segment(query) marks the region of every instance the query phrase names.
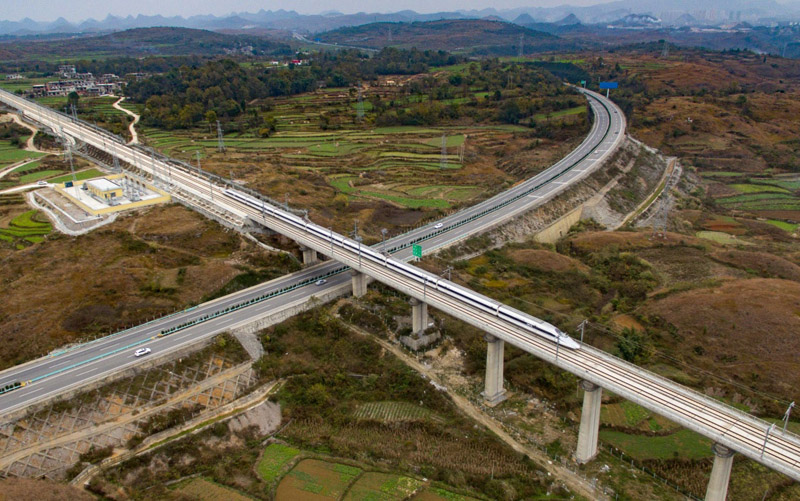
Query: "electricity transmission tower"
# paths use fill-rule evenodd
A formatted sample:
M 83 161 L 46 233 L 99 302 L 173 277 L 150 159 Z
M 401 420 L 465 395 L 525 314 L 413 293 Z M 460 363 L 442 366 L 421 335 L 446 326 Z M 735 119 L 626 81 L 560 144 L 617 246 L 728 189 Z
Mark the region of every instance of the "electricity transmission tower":
M 112 154 L 113 168 L 113 172 L 118 173 L 122 172 L 122 171 L 116 151 L 115 150 Z
M 661 56 L 663 58 L 667 58 L 669 54 L 669 46 L 667 41 L 665 39 L 664 44 Z
M 358 89 L 357 115 L 356 118 L 357 122 L 362 122 L 365 114 L 364 109 L 363 97 L 362 92 L 361 85 L 359 82 Z
M 218 119 L 216 122 L 217 127 L 218 143 L 218 151 L 222 153 L 223 153 L 227 150 L 226 149 L 223 138 L 223 133 L 220 122 Z
M 441 157 L 440 168 L 443 170 L 447 168 L 447 139 L 446 134 L 442 135 Z
M 518 53 L 518 57 L 522 59 L 524 52 L 524 47 L 523 34 L 519 35 Z
M 65 156 L 69 163 L 72 176 L 73 186 L 77 181 L 77 180 L 73 162 L 72 149 L 68 141 L 64 137 L 63 142 L 65 150 Z

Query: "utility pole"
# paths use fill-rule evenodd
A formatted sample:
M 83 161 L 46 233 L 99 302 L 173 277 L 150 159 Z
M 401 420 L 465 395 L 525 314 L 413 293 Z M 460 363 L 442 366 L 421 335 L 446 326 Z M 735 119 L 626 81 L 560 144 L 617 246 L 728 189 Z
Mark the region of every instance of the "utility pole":
M 792 408 L 795 406 L 795 401 L 791 402 L 784 415 L 783 419 L 784 423 L 783 430 L 785 433 L 788 424 L 791 413 Z
M 555 361 L 557 362 L 558 360 L 560 344 L 560 337 L 562 336 L 557 336 L 556 339 L 556 346 Z
M 386 254 L 386 236 L 388 232 L 389 231 L 385 228 L 381 228 L 382 240 L 382 252 L 385 256 Z
M 669 47 L 667 39 L 666 41 L 665 39 L 664 44 L 661 56 L 663 58 L 667 58 L 669 54 Z
M 764 442 L 762 446 L 761 453 L 760 457 L 763 458 L 763 457 L 765 450 L 769 437 L 769 436 L 774 429 L 775 428 L 775 424 L 773 423 L 767 430 L 765 435 Z
M 445 273 L 447 276 L 448 281 L 452 281 L 452 278 L 451 273 L 453 269 L 453 267 L 452 266 L 448 266 L 443 271 L 440 276 L 444 277 Z
M 585 319 L 579 324 L 578 328 L 580 329 L 580 342 L 581 348 L 583 345 L 584 335 L 584 331 L 586 326 L 589 322 Z
M 117 173 L 122 172 L 122 171 L 116 151 L 116 147 L 112 153 L 113 172 Z
M 518 55 L 519 58 L 522 58 L 524 54 L 523 43 L 524 36 L 525 35 L 521 34 L 519 36 Z
M 196 152 L 196 159 L 197 165 L 198 175 L 201 175 L 200 153 L 198 149 Z

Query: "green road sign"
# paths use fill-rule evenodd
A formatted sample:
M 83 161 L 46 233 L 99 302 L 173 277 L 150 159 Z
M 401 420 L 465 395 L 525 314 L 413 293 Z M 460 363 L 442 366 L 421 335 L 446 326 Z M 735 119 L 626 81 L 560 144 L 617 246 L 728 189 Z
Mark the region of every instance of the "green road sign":
M 412 248 L 412 255 L 418 258 L 422 258 L 422 249 L 421 245 L 413 245 Z
M 581 80 L 580 82 L 583 87 L 587 86 L 586 85 L 586 80 Z

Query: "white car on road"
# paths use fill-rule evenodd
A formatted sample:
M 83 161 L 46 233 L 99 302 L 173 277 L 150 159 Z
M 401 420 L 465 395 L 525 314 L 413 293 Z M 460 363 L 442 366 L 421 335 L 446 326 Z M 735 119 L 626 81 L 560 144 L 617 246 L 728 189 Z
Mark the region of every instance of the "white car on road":
M 146 355 L 150 353 L 151 353 L 151 349 L 146 347 L 145 348 L 141 348 L 137 350 L 134 352 L 134 356 L 139 357 Z
M 443 227 L 443 223 L 439 222 L 441 223 L 437 223 L 434 225 L 434 229 L 439 229 Z
M 324 285 L 327 281 L 326 279 L 321 279 L 317 281 L 314 283 L 318 286 Z

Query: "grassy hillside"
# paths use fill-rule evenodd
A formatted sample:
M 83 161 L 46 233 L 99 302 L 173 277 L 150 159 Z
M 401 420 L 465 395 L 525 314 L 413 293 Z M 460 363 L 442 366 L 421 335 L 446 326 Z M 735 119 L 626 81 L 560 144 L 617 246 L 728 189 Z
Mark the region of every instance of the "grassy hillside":
M 459 51 L 477 54 L 514 55 L 518 53 L 521 35 L 524 51 L 528 53 L 570 48 L 573 44 L 562 40 L 555 36 L 509 23 L 489 20 L 439 20 L 441 21 L 406 23 L 373 23 L 359 26 L 343 28 L 320 34 L 318 37 L 322 42 L 373 48 L 379 48 L 390 46 L 425 49 Z

